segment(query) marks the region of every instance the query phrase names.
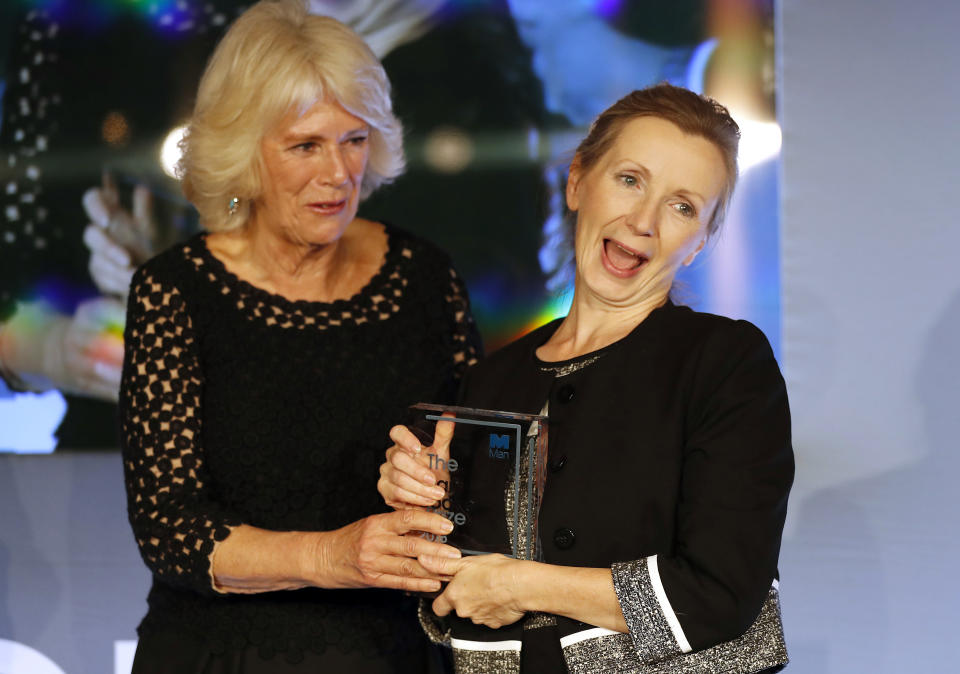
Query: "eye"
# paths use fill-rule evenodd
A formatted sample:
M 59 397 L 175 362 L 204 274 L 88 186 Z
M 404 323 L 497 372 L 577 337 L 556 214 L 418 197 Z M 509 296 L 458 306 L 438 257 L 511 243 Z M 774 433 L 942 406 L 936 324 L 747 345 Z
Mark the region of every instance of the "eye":
M 622 185 L 629 187 L 635 187 L 638 183 L 637 177 L 631 174 L 618 174 L 617 179 Z
M 367 143 L 368 139 L 367 135 L 358 136 L 350 137 L 346 142 L 351 145 L 357 147 L 361 147 Z
M 679 213 L 685 217 L 690 218 L 694 218 L 697 214 L 697 210 L 690 204 L 685 202 L 681 202 L 674 205 L 673 208 Z
M 312 151 L 316 147 L 316 143 L 309 141 L 305 141 L 307 142 L 300 143 L 290 148 L 295 151 L 302 152 L 306 153 Z

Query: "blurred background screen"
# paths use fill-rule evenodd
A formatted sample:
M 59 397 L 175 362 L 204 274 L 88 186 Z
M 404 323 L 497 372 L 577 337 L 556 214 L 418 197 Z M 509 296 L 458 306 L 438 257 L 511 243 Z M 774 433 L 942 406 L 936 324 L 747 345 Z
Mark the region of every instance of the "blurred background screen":
M 409 167 L 405 175 L 361 205 L 360 214 L 418 233 L 445 248 L 466 281 L 487 352 L 566 312 L 572 294 L 562 197 L 568 162 L 594 116 L 629 91 L 665 80 L 710 95 L 729 107 L 741 127 L 740 182 L 722 233 L 683 275 L 675 294 L 694 308 L 754 321 L 780 353 L 778 204 L 777 181 L 780 133 L 775 116 L 773 1 L 683 0 L 667 3 L 618 0 L 360 0 L 356 2 L 312 0 L 313 11 L 330 14 L 353 26 L 378 53 L 391 79 L 396 112 L 404 124 Z M 90 273 L 90 251 L 82 238 L 90 217 L 82 202 L 85 190 L 108 185 L 123 209 L 134 210 L 133 187 L 144 184 L 151 194 L 149 242 L 133 258 L 144 258 L 199 229 L 196 217 L 173 176 L 177 147 L 205 61 L 230 21 L 249 4 L 214 0 L 12 0 L 0 8 L 0 188 L 0 326 L 37 332 L 40 365 L 53 367 L 72 357 L 54 337 L 84 332 L 105 362 L 95 366 L 114 369 L 122 349 L 124 292 Z M 25 386 L 0 385 L 0 450 L 32 453 L 117 447 L 116 411 L 109 392 L 23 376 Z

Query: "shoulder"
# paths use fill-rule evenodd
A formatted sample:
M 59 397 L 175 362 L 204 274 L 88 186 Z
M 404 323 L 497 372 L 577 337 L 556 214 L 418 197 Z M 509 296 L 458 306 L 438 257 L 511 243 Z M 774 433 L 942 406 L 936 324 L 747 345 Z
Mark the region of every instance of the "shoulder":
M 180 287 L 190 285 L 192 279 L 196 277 L 198 268 L 203 264 L 204 234 L 200 233 L 193 236 L 186 240 L 173 245 L 165 250 L 159 253 L 140 266 L 135 273 L 130 288 L 135 289 L 145 284 L 163 287 Z
M 451 282 L 460 278 L 455 269 L 450 255 L 436 244 L 420 236 L 398 227 L 384 224 L 388 239 L 388 255 L 402 270 L 404 276 L 411 279 L 420 279 L 425 284 L 446 290 Z
M 759 350 L 769 352 L 772 358 L 772 350 L 764 333 L 751 322 L 693 310 L 688 307 L 669 304 L 660 309 L 656 320 L 657 336 L 666 347 L 674 349 L 713 352 L 736 352 L 744 350 Z
M 406 258 L 417 257 L 449 265 L 450 257 L 444 250 L 429 240 L 402 228 L 389 224 L 383 223 L 382 225 L 387 234 L 390 248 L 398 250 Z
M 533 364 L 536 349 L 547 341 L 563 320 L 559 318 L 544 325 L 491 353 L 471 369 L 471 376 L 474 381 L 490 377 L 496 378 L 508 374 L 516 374 L 520 368 Z

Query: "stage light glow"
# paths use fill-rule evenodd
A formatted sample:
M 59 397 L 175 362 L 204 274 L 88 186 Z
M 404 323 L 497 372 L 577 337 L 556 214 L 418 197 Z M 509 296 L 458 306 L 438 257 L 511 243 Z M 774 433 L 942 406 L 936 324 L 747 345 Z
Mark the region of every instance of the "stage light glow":
M 101 130 L 101 137 L 109 144 L 115 146 L 120 146 L 126 144 L 130 136 L 130 129 L 129 124 L 125 116 L 121 113 L 117 111 L 111 111 L 105 117 L 102 123 Z
M 160 163 L 164 173 L 173 178 L 178 179 L 176 166 L 180 159 L 181 155 L 179 144 L 183 138 L 186 130 L 186 126 L 178 126 L 170 131 L 163 142 L 160 153 Z
M 740 174 L 744 173 L 752 167 L 777 155 L 780 151 L 782 140 L 780 126 L 776 123 L 736 119 L 741 131 L 741 138 L 739 146 L 738 159 Z
M 461 129 L 454 127 L 441 127 L 431 132 L 427 138 L 424 147 L 424 158 L 430 167 L 439 172 L 446 173 L 457 173 L 463 170 L 471 161 L 474 155 L 474 144 L 470 137 Z
M 564 292 L 556 295 L 549 299 L 523 327 L 522 329 L 512 336 L 510 341 L 517 339 L 539 327 L 555 319 L 565 317 L 569 312 L 573 299 L 572 287 Z

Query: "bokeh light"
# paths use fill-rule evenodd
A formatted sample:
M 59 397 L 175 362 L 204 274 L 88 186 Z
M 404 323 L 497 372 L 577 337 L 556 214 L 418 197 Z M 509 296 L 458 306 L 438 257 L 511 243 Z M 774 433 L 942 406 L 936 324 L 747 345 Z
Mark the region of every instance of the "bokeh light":
M 182 154 L 179 144 L 186 132 L 186 126 L 177 126 L 168 133 L 163 142 L 161 147 L 159 160 L 164 173 L 172 178 L 179 179 L 176 168 Z

